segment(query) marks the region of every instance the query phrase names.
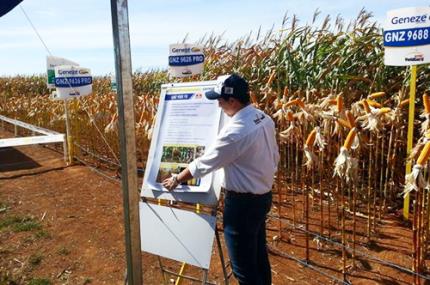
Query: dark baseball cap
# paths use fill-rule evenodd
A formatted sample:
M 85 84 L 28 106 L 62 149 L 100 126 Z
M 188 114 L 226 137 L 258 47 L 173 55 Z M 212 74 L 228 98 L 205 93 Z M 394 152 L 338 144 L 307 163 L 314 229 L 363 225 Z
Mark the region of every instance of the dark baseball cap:
M 214 89 L 206 92 L 205 95 L 208 99 L 212 100 L 222 98 L 226 99 L 230 97 L 238 99 L 240 101 L 249 101 L 249 87 L 247 81 L 240 76 L 236 74 L 232 74 L 230 75 L 224 75 L 217 78 L 218 82 Z

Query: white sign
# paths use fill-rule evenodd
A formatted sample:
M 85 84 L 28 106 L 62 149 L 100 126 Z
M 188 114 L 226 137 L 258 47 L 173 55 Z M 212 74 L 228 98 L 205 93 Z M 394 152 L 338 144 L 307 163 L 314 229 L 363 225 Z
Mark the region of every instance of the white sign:
M 193 160 L 203 155 L 206 150 L 215 140 L 219 128 L 221 111 L 216 100 L 208 100 L 203 93 L 207 90 L 213 89 L 213 86 L 203 85 L 200 86 L 190 87 L 174 87 L 168 88 L 161 94 L 157 117 L 157 125 L 153 135 L 143 183 L 142 190 L 149 189 L 169 192 L 160 184 L 164 179 L 168 178 L 173 174 L 177 174 L 187 167 Z M 212 185 L 213 174 L 209 174 L 201 178 L 193 179 L 183 183 L 176 188 L 173 192 L 208 192 Z
M 383 36 L 384 36 L 385 56 L 385 65 L 400 66 L 405 66 L 422 64 L 430 62 L 430 7 L 414 7 L 410 8 L 405 8 L 388 11 Z
M 47 59 L 47 86 L 50 90 L 51 89 L 55 88 L 55 81 L 54 83 L 55 75 L 55 67 L 61 65 L 70 65 L 79 66 L 79 64 L 67 59 L 59 57 L 51 56 L 47 56 L 46 61 Z
M 69 65 L 63 65 L 55 67 L 55 80 L 54 80 L 56 89 L 55 96 L 51 99 L 58 100 L 63 100 L 72 99 L 78 97 L 86 96 L 92 93 L 92 77 L 90 71 L 90 69 L 77 66 Z
M 170 76 L 175 77 L 187 77 L 192 75 L 201 74 L 203 70 L 204 61 L 205 57 L 203 53 L 203 48 L 199 46 L 188 44 L 173 44 L 169 46 L 169 72 Z
M 140 215 L 141 247 L 143 251 L 158 255 L 209 270 L 216 222 L 216 217 L 205 214 L 199 214 L 179 209 L 151 204 L 139 202 Z

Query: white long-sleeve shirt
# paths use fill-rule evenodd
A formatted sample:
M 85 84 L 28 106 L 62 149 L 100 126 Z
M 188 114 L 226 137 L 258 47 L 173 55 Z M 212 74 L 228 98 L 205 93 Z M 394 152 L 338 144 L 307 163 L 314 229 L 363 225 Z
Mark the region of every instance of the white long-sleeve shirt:
M 189 169 L 194 178 L 199 178 L 218 169 L 222 168 L 224 172 L 224 179 L 221 186 L 229 190 L 242 193 L 264 194 L 270 191 L 272 187 L 275 174 L 279 160 L 279 152 L 276 140 L 275 126 L 273 120 L 263 112 L 255 108 L 250 104 L 236 113 L 218 135 L 214 144 L 208 148 L 203 156 L 195 160 L 189 165 Z

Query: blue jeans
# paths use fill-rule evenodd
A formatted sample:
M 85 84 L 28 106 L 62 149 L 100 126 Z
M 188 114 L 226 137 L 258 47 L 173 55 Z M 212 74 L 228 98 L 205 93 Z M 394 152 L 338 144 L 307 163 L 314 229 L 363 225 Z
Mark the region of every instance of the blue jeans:
M 271 285 L 271 271 L 266 244 L 266 215 L 270 211 L 272 200 L 272 192 L 261 195 L 257 195 L 248 193 L 244 194 L 226 191 L 223 219 L 224 229 L 224 236 L 232 267 L 233 273 L 240 285 Z

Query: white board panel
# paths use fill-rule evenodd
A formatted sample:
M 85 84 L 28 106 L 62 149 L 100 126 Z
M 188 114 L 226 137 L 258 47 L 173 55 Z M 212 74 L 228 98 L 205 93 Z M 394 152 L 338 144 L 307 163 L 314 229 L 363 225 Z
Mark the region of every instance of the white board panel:
M 140 209 L 141 247 L 143 251 L 189 264 L 205 269 L 209 269 L 215 231 L 216 217 L 163 206 L 140 202 Z

